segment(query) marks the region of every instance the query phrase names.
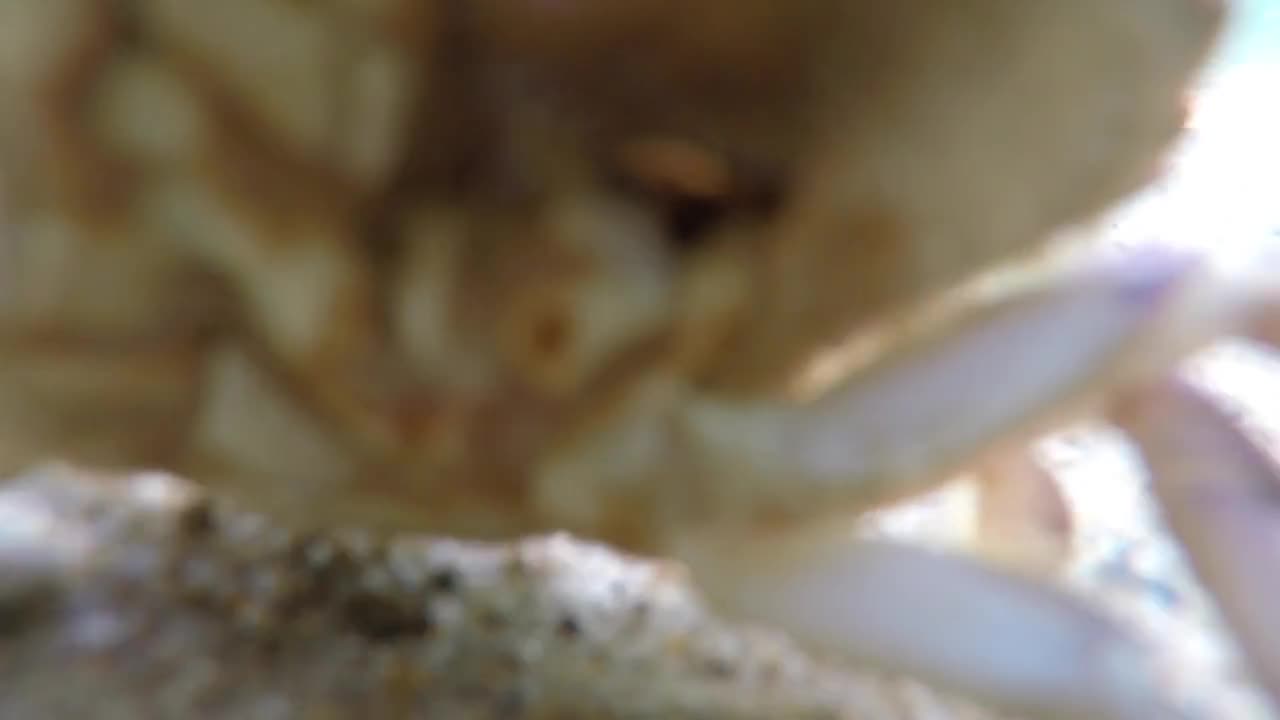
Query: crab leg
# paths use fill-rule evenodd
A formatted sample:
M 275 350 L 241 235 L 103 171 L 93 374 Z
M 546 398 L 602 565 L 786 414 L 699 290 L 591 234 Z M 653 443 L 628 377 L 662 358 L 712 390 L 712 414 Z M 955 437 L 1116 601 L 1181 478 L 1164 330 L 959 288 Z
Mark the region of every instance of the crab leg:
M 1003 565 L 1044 577 L 1055 577 L 1070 558 L 1073 538 L 1073 519 L 1071 509 L 1056 478 L 1026 448 L 997 454 L 978 469 L 978 503 L 974 540 L 980 555 Z
M 1280 626 L 1276 622 L 1275 598 L 1280 592 L 1280 466 L 1251 442 L 1203 393 L 1176 378 L 1148 386 L 1127 395 L 1112 416 L 1135 440 L 1152 475 L 1154 491 L 1170 527 L 1184 547 L 1198 576 L 1213 594 L 1257 676 L 1274 701 L 1280 700 Z

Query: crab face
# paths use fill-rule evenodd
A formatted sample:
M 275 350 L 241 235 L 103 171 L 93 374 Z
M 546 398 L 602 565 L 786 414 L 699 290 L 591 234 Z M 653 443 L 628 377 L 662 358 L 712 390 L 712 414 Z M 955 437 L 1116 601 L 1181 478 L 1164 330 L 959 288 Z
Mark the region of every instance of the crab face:
M 1215 35 L 1222 9 L 1204 0 L 1051 3 L 982 0 L 966 3 L 752 2 L 690 8 L 678 3 L 333 3 L 320 8 L 270 1 L 138 0 L 128 5 L 11 3 L 0 23 L 33 42 L 0 76 L 10 221 L 4 326 L 4 462 L 12 468 L 52 452 L 103 465 L 159 465 L 181 470 L 299 524 L 349 523 L 499 537 L 561 529 L 685 561 L 726 612 L 778 625 L 803 639 L 1037 716 L 1147 718 L 1168 715 L 1123 636 L 1087 610 L 1039 586 L 961 561 L 849 538 L 848 518 L 976 467 L 987 479 L 989 509 L 1028 493 L 1054 507 L 1053 483 L 1021 453 L 1041 432 L 1129 397 L 1118 417 L 1148 450 L 1185 538 L 1245 630 L 1260 623 L 1231 571 L 1258 529 L 1223 535 L 1184 493 L 1198 480 L 1167 464 L 1176 433 L 1203 434 L 1244 483 L 1272 472 L 1185 388 L 1149 384 L 1200 344 L 1236 330 L 1274 341 L 1275 293 L 1266 271 L 1224 276 L 1205 259 L 1170 253 L 1102 262 L 1042 255 L 1060 229 L 1087 219 L 1150 179 L 1182 123 L 1182 94 Z M 841 360 L 805 366 L 838 343 Z M 995 520 L 1035 505 L 1015 499 Z

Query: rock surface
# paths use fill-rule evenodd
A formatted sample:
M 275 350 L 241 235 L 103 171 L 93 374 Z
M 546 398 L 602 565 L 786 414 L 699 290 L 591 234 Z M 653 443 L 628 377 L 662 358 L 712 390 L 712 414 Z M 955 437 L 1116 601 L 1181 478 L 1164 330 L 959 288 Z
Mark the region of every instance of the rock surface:
M 912 683 L 859 673 L 807 656 L 774 634 L 729 626 L 707 615 L 678 570 L 561 536 L 536 538 L 509 545 L 484 545 L 421 537 L 380 540 L 361 532 L 299 536 L 280 529 L 262 517 L 218 503 L 188 482 L 166 475 L 105 476 L 58 465 L 36 469 L 0 487 L 0 717 L 51 720 L 199 717 L 203 720 L 335 720 L 367 717 L 452 720 L 649 719 L 762 720 L 921 720 L 989 717 L 960 702 L 948 702 Z

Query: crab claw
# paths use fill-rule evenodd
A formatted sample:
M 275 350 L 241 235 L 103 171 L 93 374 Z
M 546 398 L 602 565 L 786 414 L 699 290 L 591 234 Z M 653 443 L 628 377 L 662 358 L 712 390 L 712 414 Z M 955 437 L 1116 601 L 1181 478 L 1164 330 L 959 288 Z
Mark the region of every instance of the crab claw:
M 1123 395 L 1111 415 L 1137 444 L 1151 474 L 1154 493 L 1171 530 L 1181 542 L 1198 576 L 1215 598 L 1260 683 L 1267 689 L 1273 702 L 1280 701 L 1280 626 L 1276 621 L 1275 597 L 1280 593 L 1280 465 L 1261 450 L 1201 391 L 1183 381 L 1170 379 L 1148 385 Z
M 1160 720 L 1185 717 L 1167 698 L 1149 650 L 1085 602 L 1025 576 L 998 571 L 972 559 L 889 542 L 868 541 L 830 526 L 811 533 L 784 533 L 779 536 L 719 536 L 720 544 L 704 543 L 698 547 L 706 555 L 686 554 L 711 600 L 732 616 L 785 628 L 790 635 L 811 646 L 890 673 L 901 673 L 981 701 L 988 707 L 1020 717 L 1041 719 Z
M 816 507 L 841 512 L 910 495 L 985 460 L 1017 449 L 1071 420 L 1101 413 L 1103 401 L 1114 389 L 1164 373 L 1186 355 L 1226 333 L 1245 326 L 1258 302 L 1257 283 L 1243 276 L 1224 277 L 1204 256 L 1191 252 L 1156 251 L 1096 262 L 1029 289 L 1014 291 L 972 309 L 968 315 L 921 334 L 809 404 L 745 403 L 706 398 L 689 406 L 680 422 L 688 451 L 709 486 L 730 489 L 736 497 L 752 494 L 760 505 L 773 501 L 773 514 L 792 506 L 810 516 Z
M 1184 356 L 1229 333 L 1266 337 L 1277 317 L 1272 268 L 1261 261 L 1226 271 L 1203 254 L 1158 251 L 1111 258 L 991 301 L 958 322 L 944 323 L 808 405 L 739 405 L 706 399 L 682 417 L 681 435 L 704 492 L 722 492 L 714 507 L 737 508 L 740 514 L 690 536 L 673 552 L 691 564 L 711 595 L 732 613 L 772 624 L 814 643 L 877 666 L 913 675 L 1031 717 L 1156 718 L 1178 716 L 1159 699 L 1140 652 L 1120 632 L 1081 605 L 1030 579 L 992 571 L 965 560 L 856 541 L 839 522 L 850 511 L 922 489 L 967 466 L 990 467 L 992 458 L 1007 457 L 1066 420 L 1103 414 L 1115 392 L 1167 376 Z M 1184 398 L 1165 418 L 1160 412 L 1135 415 L 1127 422 L 1152 455 L 1153 470 L 1166 478 L 1165 505 L 1182 519 L 1177 525 L 1241 628 L 1264 627 L 1270 609 L 1259 604 L 1276 582 L 1265 574 L 1249 579 L 1246 570 L 1268 531 L 1256 516 L 1266 505 L 1243 502 L 1197 507 L 1198 491 L 1179 495 L 1208 472 L 1203 462 L 1223 455 L 1237 483 L 1271 481 L 1276 472 L 1203 410 Z M 1255 633 L 1258 663 L 1268 673 L 1280 668 L 1280 634 Z M 1183 465 L 1154 457 L 1181 445 Z M 783 528 L 764 540 L 761 527 Z M 1183 443 L 1178 433 L 1205 436 Z M 1185 458 L 1204 447 L 1197 464 Z

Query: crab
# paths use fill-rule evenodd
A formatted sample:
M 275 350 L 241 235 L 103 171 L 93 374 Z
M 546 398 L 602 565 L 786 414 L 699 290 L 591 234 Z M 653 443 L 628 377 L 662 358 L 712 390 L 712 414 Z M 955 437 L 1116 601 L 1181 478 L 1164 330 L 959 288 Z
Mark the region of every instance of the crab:
M 1265 487 L 1278 478 L 1268 459 L 1176 372 L 1182 358 L 1231 333 L 1280 347 L 1279 262 L 1266 256 L 1229 268 L 1212 255 L 1160 250 L 1105 259 L 1073 250 L 1076 231 L 1152 179 L 1183 126 L 1185 91 L 1212 46 L 1226 9 L 1213 0 L 882 2 L 840 0 L 704 2 L 330 2 L 147 0 L 101 3 L 11 0 L 0 7 L 0 160 L 6 173 L 6 298 L 2 307 L 3 470 L 55 455 L 99 466 L 172 468 L 300 527 L 348 524 L 489 539 L 560 530 L 683 563 L 721 613 L 782 629 L 812 647 L 933 683 L 1027 717 L 1175 718 L 1136 643 L 1086 605 L 1021 570 L 1018 543 L 1061 548 L 1063 502 L 1026 447 L 1067 420 L 1106 416 L 1139 444 L 1172 525 L 1269 688 L 1280 690 L 1262 579 L 1248 571 L 1268 549 Z M 989 517 L 1014 568 L 854 536 L 849 519 L 935 487 L 964 470 L 978 471 Z

